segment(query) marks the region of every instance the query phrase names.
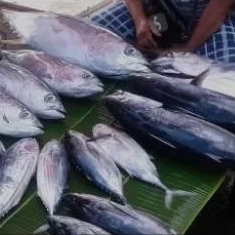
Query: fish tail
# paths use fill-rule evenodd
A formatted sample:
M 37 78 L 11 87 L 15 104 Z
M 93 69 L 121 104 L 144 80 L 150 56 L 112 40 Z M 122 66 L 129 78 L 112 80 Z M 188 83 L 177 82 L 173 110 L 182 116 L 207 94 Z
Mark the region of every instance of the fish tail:
M 171 190 L 167 189 L 166 192 L 165 201 L 165 205 L 167 209 L 170 209 L 172 205 L 173 201 L 173 198 L 176 196 L 192 196 L 193 194 L 192 192 L 181 190 Z

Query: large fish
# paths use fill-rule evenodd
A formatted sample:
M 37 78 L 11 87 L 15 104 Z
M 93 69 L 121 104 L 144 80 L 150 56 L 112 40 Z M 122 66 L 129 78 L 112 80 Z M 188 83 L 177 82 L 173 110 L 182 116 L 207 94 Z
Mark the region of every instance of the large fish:
M 37 162 L 39 154 L 39 147 L 35 139 L 30 138 L 22 139 L 11 146 L 0 159 L 0 186 L 1 184 L 0 191 L 0 218 L 5 215 L 5 214 L 19 203 L 30 181 L 36 170 Z
M 231 65 L 218 61 L 208 59 L 204 57 L 201 57 L 195 54 L 189 53 L 182 53 L 180 52 L 176 53 L 174 52 L 158 58 L 153 61 L 152 60 L 153 70 L 166 76 L 180 78 L 189 78 L 184 80 L 184 82 L 190 82 L 193 84 L 198 85 L 202 87 L 231 96 L 235 97 L 234 86 L 235 88 L 235 69 Z
M 121 203 L 125 203 L 126 201 L 123 194 L 122 179 L 121 173 L 113 161 L 107 157 L 105 153 L 96 143 L 92 142 L 88 142 L 89 138 L 83 134 L 72 130 L 67 133 L 65 138 L 67 150 L 70 154 L 72 156 L 74 165 L 84 173 L 87 178 L 99 187 L 110 194 L 114 199 Z
M 68 161 L 66 152 L 64 147 L 60 141 L 55 140 L 51 140 L 44 146 L 39 156 L 38 164 L 37 169 L 37 184 L 38 194 L 48 211 L 51 216 L 54 212 L 58 204 L 64 189 L 66 185 L 68 172 Z
M 90 22 L 70 16 L 61 15 L 47 12 L 19 12 L 7 10 L 2 10 L 3 17 L 18 34 L 24 42 L 34 48 L 45 52 L 54 56 L 79 65 L 88 70 L 96 74 L 119 79 L 126 76 L 131 72 L 149 72 L 148 63 L 141 53 L 132 46 L 113 33 L 105 29 L 95 25 Z
M 64 216 L 49 216 L 47 219 L 49 224 L 52 231 L 52 233 L 59 235 L 105 235 L 109 235 L 111 234 L 102 229 L 92 224 L 73 218 Z
M 165 234 L 163 235 L 172 234 L 176 234 L 176 232 L 169 226 L 159 219 L 151 216 L 139 211 L 135 210 L 128 206 L 124 206 L 110 201 L 106 199 L 86 194 L 68 194 L 64 196 L 64 200 L 67 205 L 76 216 L 83 218 L 83 220 L 87 221 L 106 230 L 107 231 L 114 234 L 123 234 L 130 235 L 134 234 L 138 235 L 143 234 L 147 235 L 150 234 Z
M 11 96 L 5 93 L 0 91 L 0 134 L 6 135 L 14 137 L 23 137 L 36 136 L 42 134 L 43 134 L 42 125 L 38 119 L 21 103 L 17 100 Z
M 209 159 L 219 163 L 223 162 L 235 164 L 235 135 L 216 125 L 190 115 L 177 111 L 166 109 L 162 106 L 162 103 L 140 96 L 120 90 L 106 97 L 106 104 L 110 110 L 118 120 L 128 128 L 135 129 L 156 139 L 174 148 L 183 148 L 201 154 Z
M 132 84 L 136 85 L 144 95 L 162 102 L 166 105 L 176 106 L 180 109 L 191 114 L 197 115 L 209 121 L 220 125 L 227 126 L 235 126 L 235 98 L 216 92 L 196 86 L 182 82 L 180 80 L 162 76 L 157 74 L 152 73 L 150 74 L 136 74 L 131 76 L 131 80 Z
M 3 59 L 0 63 L 0 88 L 8 93 L 20 101 L 31 111 L 40 118 L 59 119 L 64 118 L 65 110 L 58 96 L 42 81 L 35 77 L 32 73 L 27 70 L 23 68 L 8 62 Z
M 166 195 L 165 202 L 167 209 L 171 206 L 173 195 L 188 195 L 191 193 L 180 190 L 172 190 L 168 189 L 166 185 L 163 184 L 159 178 L 157 170 L 155 166 L 146 152 L 135 140 L 125 133 L 104 124 L 97 124 L 92 129 L 94 140 L 106 153 L 117 165 L 128 173 L 131 177 L 133 176 L 139 179 L 152 184 L 166 191 Z
M 64 96 L 80 98 L 92 96 L 99 94 L 103 92 L 103 85 L 99 79 L 94 75 L 90 72 L 75 65 L 58 59 L 45 53 L 40 51 L 26 50 L 2 50 L 2 56 L 9 61 L 25 68 L 32 72 L 35 76 L 41 79 L 49 85 L 52 89 L 56 91 L 60 94 Z

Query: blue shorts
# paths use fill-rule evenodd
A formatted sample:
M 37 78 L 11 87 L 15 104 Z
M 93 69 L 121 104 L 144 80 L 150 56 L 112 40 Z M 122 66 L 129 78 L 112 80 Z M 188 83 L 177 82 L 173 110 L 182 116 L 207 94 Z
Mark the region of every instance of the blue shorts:
M 217 60 L 231 63 L 235 63 L 235 16 L 229 16 L 225 21 L 221 28 L 212 36 L 211 36 L 203 46 L 198 49 L 196 53 L 207 57 L 213 59 Z M 111 30 L 120 36 L 125 39 L 133 40 L 135 37 L 135 29 L 134 24 L 130 15 L 126 7 L 123 3 L 120 3 L 92 17 L 91 20 Z M 185 8 L 182 6 L 182 10 Z

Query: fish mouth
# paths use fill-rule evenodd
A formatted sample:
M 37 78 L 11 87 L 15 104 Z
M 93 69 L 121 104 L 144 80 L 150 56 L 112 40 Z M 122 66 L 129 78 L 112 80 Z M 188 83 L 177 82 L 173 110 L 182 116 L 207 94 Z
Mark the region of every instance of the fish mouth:
M 44 110 L 44 112 L 40 114 L 40 116 L 39 117 L 43 119 L 65 119 L 65 117 L 67 113 L 65 109 L 46 109 L 48 110 Z

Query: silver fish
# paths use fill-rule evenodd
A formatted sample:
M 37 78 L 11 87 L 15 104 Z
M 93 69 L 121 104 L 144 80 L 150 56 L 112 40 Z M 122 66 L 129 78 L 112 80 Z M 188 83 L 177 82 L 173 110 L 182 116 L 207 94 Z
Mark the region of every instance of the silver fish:
M 3 50 L 2 53 L 3 58 L 13 63 L 23 67 L 29 70 L 36 76 L 41 79 L 45 82 L 54 90 L 60 94 L 64 96 L 80 98 L 92 96 L 99 94 L 103 92 L 103 84 L 95 75 L 88 71 L 79 67 L 79 66 L 60 60 L 43 52 L 39 51 L 29 50 Z
M 168 189 L 166 185 L 163 184 L 159 178 L 157 170 L 155 166 L 151 161 L 150 157 L 146 152 L 135 140 L 125 133 L 109 126 L 104 124 L 98 124 L 93 127 L 92 131 L 93 135 L 95 141 L 117 165 L 128 173 L 131 177 L 133 176 L 139 179 L 152 184 L 166 191 L 166 195 L 165 202 L 167 208 L 171 207 L 173 196 L 178 195 L 191 195 L 192 193 L 181 190 L 172 190 Z
M 57 119 L 65 118 L 64 117 L 65 110 L 58 96 L 42 81 L 35 77 L 32 73 L 27 70 L 23 68 L 3 60 L 4 61 L 0 61 L 0 88 L 8 93 L 17 99 L 21 102 L 31 111 L 40 118 Z
M 43 127 L 39 120 L 21 103 L 17 100 L 11 96 L 4 92 L 0 92 L 0 134 L 6 135 L 14 137 L 23 137 L 36 136 L 44 133 L 42 129 Z
M 5 152 L 6 150 L 2 142 L 0 140 L 0 156 L 2 156 Z
M 66 204 L 76 216 L 80 216 L 86 221 L 100 227 L 113 234 L 132 235 L 134 234 L 139 235 L 144 235 L 154 234 L 156 235 L 163 234 L 165 235 L 176 234 L 176 231 L 167 224 L 161 220 L 157 218 L 147 214 L 141 211 L 137 211 L 129 206 L 124 206 L 108 200 L 103 198 L 92 195 L 86 194 L 80 194 L 72 193 L 70 194 L 66 194 L 63 199 Z
M 84 173 L 86 177 L 100 188 L 107 192 L 116 200 L 121 203 L 126 203 L 126 199 L 124 198 L 122 184 L 122 179 L 120 171 L 112 160 L 106 156 L 105 152 L 96 144 L 93 142 L 89 142 L 89 138 L 83 134 L 75 131 L 70 130 L 67 134 L 65 138 L 65 142 L 66 144 L 67 150 L 70 154 L 72 156 L 74 165 Z
M 39 154 L 39 147 L 35 139 L 30 138 L 22 139 L 11 146 L 0 159 L 0 186 L 1 184 L 0 191 L 0 218 L 2 217 L 9 211 L 19 203 L 30 181 L 36 170 L 37 162 Z
M 65 235 L 63 234 L 70 235 L 85 235 L 83 234 L 90 235 L 109 235 L 111 234 L 102 229 L 101 228 L 89 223 L 73 218 L 64 216 L 49 216 L 48 219 L 47 219 L 52 231 L 56 234 L 59 235 Z
M 4 9 L 2 11 L 3 17 L 18 34 L 21 38 L 23 42 L 29 45 L 33 48 L 40 50 L 69 62 L 77 64 L 90 71 L 96 74 L 119 79 L 125 77 L 132 72 L 149 72 L 148 63 L 141 53 L 132 46 L 115 34 L 101 27 L 95 25 L 90 22 L 70 16 L 56 14 L 48 12 L 17 12 Z
M 183 53 L 179 52 L 177 53 L 173 52 L 155 59 L 152 63 L 155 71 L 159 72 L 163 75 L 173 76 L 171 77 L 185 78 L 189 77 L 192 79 L 184 79 L 185 82 L 191 83 L 223 94 L 235 97 L 234 86 L 235 88 L 235 69 L 231 65 L 227 65 L 223 62 L 212 60 L 190 53 Z
M 51 140 L 44 146 L 39 156 L 38 164 L 37 169 L 37 184 L 38 194 L 42 201 L 46 207 L 50 215 L 53 215 L 55 209 L 58 204 L 64 189 L 66 185 L 68 172 L 68 161 L 66 152 L 64 147 L 60 141 L 55 140 Z

